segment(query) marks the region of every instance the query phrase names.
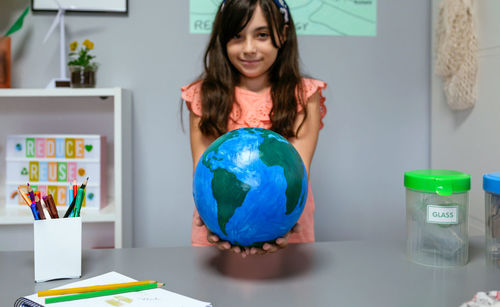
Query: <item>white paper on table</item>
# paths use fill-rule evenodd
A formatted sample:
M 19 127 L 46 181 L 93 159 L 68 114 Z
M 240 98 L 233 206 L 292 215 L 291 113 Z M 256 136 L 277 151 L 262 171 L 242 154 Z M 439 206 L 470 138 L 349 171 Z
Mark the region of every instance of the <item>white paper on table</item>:
M 89 307 L 89 305 L 97 307 L 101 306 L 106 307 L 118 306 L 117 302 L 122 307 L 132 307 L 163 306 L 181 307 L 212 307 L 211 303 L 201 301 L 159 288 L 153 289 L 107 296 L 78 300 L 58 303 L 53 306 Z M 110 272 L 95 277 L 61 286 L 53 289 L 80 287 L 118 283 L 132 282 L 136 280 L 116 272 Z M 40 297 L 36 294 L 24 297 L 43 306 L 45 302 L 45 297 Z M 46 306 L 51 306 L 54 304 L 49 304 Z

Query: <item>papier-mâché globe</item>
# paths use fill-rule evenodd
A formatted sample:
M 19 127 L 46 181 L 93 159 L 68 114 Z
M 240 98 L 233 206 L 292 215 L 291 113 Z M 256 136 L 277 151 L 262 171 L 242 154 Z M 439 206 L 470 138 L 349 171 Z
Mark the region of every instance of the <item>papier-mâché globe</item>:
M 240 246 L 262 246 L 263 243 L 272 241 L 284 235 L 295 225 L 303 211 L 307 197 L 308 185 L 307 173 L 303 161 L 294 147 L 282 136 L 272 131 L 259 128 L 243 128 L 228 132 L 217 139 L 208 147 L 197 164 L 193 181 L 193 195 L 196 207 L 202 219 L 210 231 L 216 234 L 222 239 Z

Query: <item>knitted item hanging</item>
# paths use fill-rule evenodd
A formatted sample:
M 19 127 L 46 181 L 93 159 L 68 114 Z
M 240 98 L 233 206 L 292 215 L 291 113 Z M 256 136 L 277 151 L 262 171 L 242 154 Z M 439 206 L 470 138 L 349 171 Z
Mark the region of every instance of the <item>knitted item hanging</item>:
M 437 54 L 435 66 L 435 73 L 443 79 L 444 83 L 444 89 L 448 105 L 455 110 L 462 110 L 471 108 L 475 105 L 477 98 L 477 78 L 478 64 L 477 58 L 478 42 L 473 17 L 473 0 L 442 0 L 440 7 L 439 18 L 437 30 Z

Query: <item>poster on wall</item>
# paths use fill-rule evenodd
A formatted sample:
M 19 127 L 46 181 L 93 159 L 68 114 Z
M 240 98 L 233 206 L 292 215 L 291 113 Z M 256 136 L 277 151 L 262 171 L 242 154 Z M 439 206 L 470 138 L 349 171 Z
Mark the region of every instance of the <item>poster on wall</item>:
M 291 12 L 297 30 L 297 34 L 302 35 L 348 36 L 376 36 L 377 28 L 377 0 L 286 0 Z M 189 5 L 190 17 L 189 15 L 190 33 L 195 34 L 205 34 L 210 33 L 213 21 L 221 0 L 190 0 Z
M 58 4 L 67 11 L 90 12 L 100 12 L 123 13 L 128 13 L 128 0 L 56 0 L 31 0 L 31 6 L 33 11 L 57 11 L 59 8 Z

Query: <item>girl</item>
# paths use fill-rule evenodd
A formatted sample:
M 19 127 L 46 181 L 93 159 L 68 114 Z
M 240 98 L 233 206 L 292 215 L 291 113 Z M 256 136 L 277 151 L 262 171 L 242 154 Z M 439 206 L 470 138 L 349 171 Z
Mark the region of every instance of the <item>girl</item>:
M 308 174 L 326 110 L 321 92 L 326 86 L 325 82 L 301 77 L 299 69 L 297 39 L 294 24 L 287 5 L 284 0 L 225 0 L 221 5 L 214 21 L 211 37 L 204 56 L 204 72 L 199 80 L 182 88 L 182 97 L 190 111 L 190 135 L 193 164 L 194 169 L 207 147 L 219 136 L 230 130 L 246 127 L 256 127 L 270 129 L 286 137 L 299 153 L 304 162 Z M 300 230 L 296 227 L 288 234 L 276 240 L 276 244 L 264 244 L 263 248 L 241 249 L 221 240 L 215 235 L 208 232 L 196 210 L 193 216 L 192 245 L 197 246 L 216 244 L 219 249 L 230 249 L 243 255 L 276 251 L 289 243 L 314 242 L 314 198 L 309 184 L 308 198 L 302 215 L 298 222 Z

